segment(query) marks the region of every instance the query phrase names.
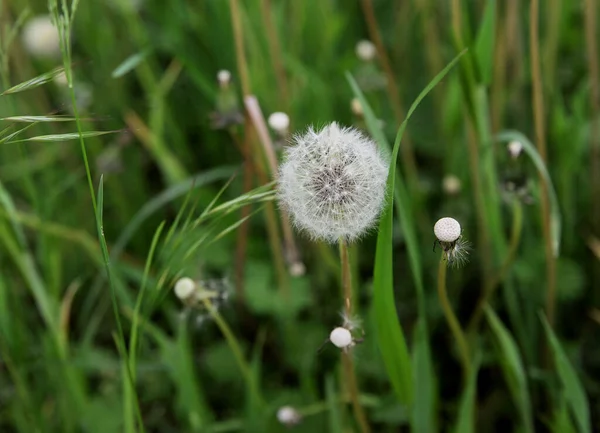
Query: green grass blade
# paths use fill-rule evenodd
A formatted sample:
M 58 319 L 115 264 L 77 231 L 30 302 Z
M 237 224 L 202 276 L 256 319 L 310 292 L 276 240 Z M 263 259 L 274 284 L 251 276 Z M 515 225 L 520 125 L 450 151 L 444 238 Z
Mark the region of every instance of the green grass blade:
M 396 164 L 400 143 L 408 121 L 420 103 L 425 97 L 444 77 L 467 50 L 458 55 L 429 83 L 412 104 L 398 131 L 392 154 L 387 184 L 387 202 L 380 221 L 374 269 L 374 303 L 378 343 L 386 368 L 389 377 L 401 403 L 409 404 L 413 401 L 412 378 L 412 367 L 403 331 L 399 322 L 395 305 L 393 282 L 393 208 L 396 173 Z
M 82 138 L 90 138 L 110 134 L 121 132 L 121 130 L 113 130 L 111 131 L 82 131 L 80 135 L 80 133 L 74 133 L 56 134 L 36 136 L 23 139 L 6 141 L 9 143 L 28 142 L 59 142 L 71 140 L 78 140 Z
M 12 116 L 8 117 L 0 118 L 0 120 L 4 121 L 25 123 L 40 122 L 68 122 L 77 120 L 75 117 L 63 115 L 57 115 L 35 116 L 26 115 L 22 116 Z M 87 120 L 85 119 L 80 119 L 81 120 Z
M 475 433 L 475 412 L 477 388 L 477 378 L 480 365 L 480 360 L 477 356 L 473 363 L 471 373 L 468 379 L 465 390 L 464 389 L 459 408 L 457 422 L 454 433 Z
M 125 59 L 120 65 L 115 68 L 111 75 L 113 79 L 114 78 L 118 78 L 123 76 L 133 70 L 147 57 L 150 52 L 148 49 L 134 54 Z
M 550 226 L 552 237 L 553 252 L 555 257 L 558 257 L 560 253 L 561 231 L 561 214 L 558 200 L 554 186 L 546 166 L 544 162 L 534 146 L 528 138 L 523 134 L 517 131 L 508 130 L 502 132 L 497 135 L 496 140 L 503 142 L 509 142 L 515 140 L 521 143 L 525 152 L 529 157 L 542 177 L 546 185 L 547 190 L 549 194 L 550 204 Z
M 436 413 L 437 402 L 436 393 L 437 389 L 436 378 L 432 362 L 427 325 L 424 317 L 420 317 L 415 330 L 414 338 L 413 359 L 413 377 L 414 403 L 411 420 L 412 433 L 429 433 L 438 431 L 436 422 L 437 418 Z
M 7 95 L 25 91 L 38 87 L 52 80 L 60 75 L 65 71 L 64 67 L 59 67 L 26 81 L 9 88 L 0 94 L 1 95 Z
M 583 386 L 581 382 L 557 338 L 544 315 L 540 312 L 540 316 L 545 330 L 546 336 L 551 348 L 553 354 L 555 367 L 562 385 L 567 404 L 570 409 L 580 433 L 591 433 L 591 424 L 588 400 Z
M 493 64 L 495 49 L 494 51 L 495 38 L 496 16 L 496 0 L 487 0 L 487 3 L 479 30 L 475 43 L 475 56 L 479 69 L 482 82 L 487 85 L 491 84 L 492 76 Z
M 340 409 L 340 404 L 336 396 L 335 385 L 335 380 L 333 375 L 327 375 L 325 382 L 325 388 L 326 398 L 328 409 L 328 431 L 332 433 L 343 433 L 342 422 L 342 417 Z
M 492 331 L 504 376 L 514 401 L 515 407 L 520 413 L 524 432 L 530 433 L 534 432 L 531 403 L 529 393 L 525 369 L 522 362 L 518 347 L 511 335 L 492 309 L 488 306 L 485 311 L 486 317 Z

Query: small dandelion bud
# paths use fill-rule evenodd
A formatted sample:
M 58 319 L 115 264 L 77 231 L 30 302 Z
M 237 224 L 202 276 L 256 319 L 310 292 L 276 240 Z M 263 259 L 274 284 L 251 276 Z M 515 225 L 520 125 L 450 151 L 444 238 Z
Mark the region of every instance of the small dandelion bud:
M 461 190 L 461 182 L 459 178 L 454 175 L 448 175 L 443 178 L 442 185 L 443 190 L 446 194 L 450 195 L 454 195 L 458 194 Z
M 335 122 L 318 131 L 311 128 L 305 134 L 294 136 L 295 145 L 286 148 L 284 161 L 280 168 L 278 194 L 281 205 L 290 214 L 295 225 L 313 237 L 333 242 L 343 239 L 349 242 L 359 237 L 374 224 L 384 204 L 388 165 L 374 143 L 357 130 L 352 128 L 342 128 Z
M 287 134 L 290 122 L 289 116 L 285 113 L 281 112 L 274 112 L 269 116 L 268 121 L 269 126 L 280 135 L 284 135 Z
M 277 412 L 277 418 L 280 423 L 286 426 L 290 427 L 300 423 L 302 417 L 298 411 L 294 408 L 290 406 L 284 406 L 279 408 Z
M 354 97 L 351 101 L 351 109 L 352 113 L 358 117 L 362 117 L 364 113 L 363 110 L 362 105 L 359 99 Z
M 510 155 L 513 159 L 517 159 L 522 151 L 523 146 L 521 142 L 516 140 L 513 140 L 507 144 L 507 148 Z
M 176 295 L 180 300 L 184 301 L 190 299 L 194 293 L 196 289 L 196 283 L 191 279 L 187 277 L 183 277 L 176 282 L 174 289 Z
M 228 86 L 231 80 L 231 75 L 230 71 L 226 70 L 219 70 L 217 74 L 217 80 L 220 86 L 223 88 Z
M 22 36 L 22 41 L 25 48 L 32 56 L 42 58 L 56 58 L 60 53 L 60 47 L 59 34 L 57 29 L 52 22 L 50 16 L 46 15 L 41 15 L 31 19 L 24 25 Z
M 375 45 L 371 41 L 367 40 L 361 40 L 356 44 L 355 50 L 357 57 L 361 60 L 367 62 L 372 61 L 375 57 L 377 52 Z
M 449 217 L 445 217 L 440 219 L 435 223 L 434 228 L 434 233 L 438 240 L 441 242 L 451 243 L 456 241 L 460 237 L 461 233 L 461 227 L 459 223 L 454 219 Z
M 340 348 L 345 349 L 351 346 L 353 342 L 352 336 L 350 331 L 343 327 L 337 327 L 331 331 L 329 339 L 336 347 Z

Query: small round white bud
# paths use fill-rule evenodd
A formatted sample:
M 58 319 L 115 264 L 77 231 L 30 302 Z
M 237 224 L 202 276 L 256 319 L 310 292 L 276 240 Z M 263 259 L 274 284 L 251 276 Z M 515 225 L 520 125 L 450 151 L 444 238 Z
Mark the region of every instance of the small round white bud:
M 277 412 L 277 418 L 280 423 L 286 426 L 291 426 L 297 424 L 301 421 L 301 416 L 296 409 L 290 406 L 284 406 L 279 408 Z
M 192 296 L 195 291 L 196 287 L 196 283 L 192 279 L 187 277 L 183 277 L 176 282 L 174 289 L 176 296 L 181 300 L 187 300 Z
M 442 187 L 445 193 L 449 195 L 454 195 L 459 193 L 461 189 L 461 181 L 457 176 L 453 175 L 448 175 L 443 178 Z
M 362 105 L 359 99 L 354 97 L 351 101 L 351 110 L 353 114 L 359 117 L 362 117 L 364 113 L 363 110 Z
M 512 158 L 514 159 L 518 158 L 518 157 L 522 151 L 523 146 L 521 142 L 516 140 L 512 140 L 514 141 L 509 142 L 507 146 L 508 151 Z
M 374 224 L 384 204 L 388 168 L 388 164 L 377 148 L 376 144 L 354 128 L 342 128 L 335 122 L 318 131 L 310 129 L 305 133 L 294 137 L 295 145 L 288 147 L 285 152 L 284 162 L 280 167 L 278 194 L 281 206 L 287 210 L 296 226 L 308 232 L 313 238 L 336 242 L 341 238 L 347 241 L 351 241 L 359 237 Z
M 291 264 L 289 268 L 289 272 L 291 276 L 295 277 L 299 277 L 305 275 L 306 271 L 306 268 L 303 262 L 298 261 Z
M 438 220 L 435 224 L 434 229 L 434 233 L 438 240 L 442 242 L 452 243 L 456 241 L 460 237 L 461 233 L 461 227 L 457 220 L 449 217 L 445 217 Z
M 231 72 L 227 70 L 219 70 L 217 74 L 217 80 L 220 86 L 223 87 L 227 86 L 230 82 L 231 78 Z
M 289 116 L 285 113 L 281 112 L 274 112 L 269 116 L 268 121 L 269 126 L 275 131 L 281 134 L 285 134 L 287 132 L 290 122 Z
M 375 58 L 377 52 L 375 45 L 371 41 L 367 40 L 361 40 L 356 44 L 355 50 L 357 57 L 361 60 L 366 62 L 371 61 Z
M 337 327 L 331 331 L 329 339 L 336 347 L 341 348 L 345 348 L 349 347 L 352 343 L 352 336 L 349 330 L 345 328 L 341 327 Z
M 42 15 L 30 19 L 24 26 L 22 36 L 22 41 L 25 48 L 32 56 L 42 58 L 52 58 L 57 57 L 60 53 L 60 47 L 59 34 L 57 29 L 52 22 L 50 16 L 46 15 Z

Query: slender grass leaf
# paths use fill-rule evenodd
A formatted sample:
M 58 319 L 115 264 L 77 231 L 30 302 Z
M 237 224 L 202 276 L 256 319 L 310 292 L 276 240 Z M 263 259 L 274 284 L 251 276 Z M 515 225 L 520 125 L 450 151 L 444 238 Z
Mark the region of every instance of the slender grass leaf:
M 0 95 L 6 95 L 21 92 L 35 88 L 40 86 L 48 82 L 61 75 L 65 71 L 64 67 L 59 67 L 31 79 L 16 85 L 4 91 Z
M 509 332 L 491 308 L 488 305 L 485 310 L 486 317 L 490 326 L 496 344 L 497 350 L 504 376 L 514 401 L 515 406 L 520 413 L 524 432 L 530 433 L 534 433 L 534 427 L 532 415 L 532 410 L 525 369 L 522 362 L 518 347 L 516 343 Z
M 380 221 L 374 269 L 374 304 L 378 344 L 390 379 L 399 399 L 402 403 L 409 404 L 413 403 L 412 374 L 412 367 L 405 339 L 396 310 L 393 283 L 393 208 L 396 173 L 396 162 L 402 137 L 409 119 L 425 96 L 438 84 L 466 51 L 466 50 L 455 57 L 424 89 L 410 107 L 406 118 L 399 127 L 392 153 L 387 183 L 387 202 Z M 398 184 L 403 186 L 402 182 Z
M 540 312 L 540 316 L 544 327 L 547 339 L 550 344 L 554 358 L 556 370 L 563 388 L 565 397 L 574 419 L 580 433 L 591 433 L 591 424 L 588 400 L 583 386 L 562 347 L 559 341 L 544 315 Z
M 523 134 L 517 131 L 508 130 L 502 132 L 497 135 L 496 140 L 503 142 L 509 142 L 515 140 L 521 143 L 525 152 L 530 158 L 546 184 L 546 188 L 549 194 L 550 204 L 550 226 L 552 238 L 552 243 L 554 256 L 558 257 L 560 253 L 561 231 L 561 214 L 558 199 L 550 175 L 544 162 L 534 146 L 528 138 Z
M 487 0 L 487 3 L 475 43 L 475 55 L 481 77 L 482 82 L 487 85 L 491 84 L 492 74 L 495 36 L 496 16 L 496 0 Z
M 12 116 L 8 117 L 0 118 L 0 120 L 14 122 L 26 123 L 39 122 L 68 122 L 77 120 L 75 117 L 62 115 L 48 115 L 44 116 Z M 79 120 L 87 120 L 81 118 Z
M 461 398 L 458 414 L 457 423 L 454 432 L 457 433 L 475 433 L 475 412 L 477 388 L 477 378 L 480 365 L 480 359 L 477 355 L 472 365 L 471 372 Z
M 115 68 L 111 74 L 112 78 L 117 78 L 121 77 L 125 75 L 134 69 L 147 57 L 151 50 L 147 49 L 140 52 L 134 54 L 125 59 L 120 65 Z
M 329 426 L 328 431 L 332 433 L 343 433 L 341 411 L 339 402 L 336 397 L 335 386 L 335 381 L 333 375 L 327 375 L 325 382 L 325 388 L 326 398 L 328 409 L 328 424 Z
M 7 142 L 11 143 L 26 142 L 59 142 L 71 140 L 78 140 L 82 138 L 90 138 L 110 134 L 121 132 L 121 130 L 113 130 L 111 131 L 82 131 L 80 135 L 80 133 L 74 133 L 56 134 L 37 136 L 24 139 L 7 141 Z
M 425 319 L 425 316 L 421 316 L 417 324 L 414 335 L 414 344 L 412 361 L 414 366 L 413 375 L 414 402 L 411 420 L 412 433 L 429 433 L 438 431 L 436 423 L 437 417 L 435 412 L 437 404 L 436 397 L 436 377 L 432 363 L 428 332 Z

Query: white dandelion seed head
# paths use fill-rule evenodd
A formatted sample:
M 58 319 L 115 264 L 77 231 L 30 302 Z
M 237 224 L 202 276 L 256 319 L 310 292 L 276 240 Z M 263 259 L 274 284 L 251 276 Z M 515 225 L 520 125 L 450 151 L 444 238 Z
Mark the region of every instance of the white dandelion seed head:
M 357 57 L 361 60 L 366 62 L 371 61 L 375 58 L 377 52 L 375 45 L 371 41 L 367 40 L 360 40 L 356 45 L 355 50 Z
M 301 416 L 298 411 L 294 408 L 290 406 L 283 406 L 277 410 L 277 418 L 280 423 L 287 426 L 291 426 L 297 424 L 301 421 Z
M 351 333 L 349 330 L 343 327 L 337 327 L 331 331 L 329 339 L 330 339 L 331 343 L 337 347 L 342 349 L 347 348 L 351 346 L 353 341 Z
M 521 142 L 517 140 L 513 140 L 508 143 L 507 146 L 508 151 L 511 157 L 514 159 L 518 158 L 518 157 L 522 151 L 523 147 L 522 143 Z
M 442 181 L 442 187 L 444 192 L 449 195 L 454 195 L 458 194 L 461 190 L 461 180 L 456 176 L 451 174 L 445 176 Z
M 278 193 L 280 204 L 290 214 L 295 225 L 309 234 L 312 238 L 335 242 L 341 239 L 352 241 L 364 234 L 375 222 L 384 204 L 388 169 L 388 164 L 373 142 L 355 128 L 342 128 L 335 121 L 318 132 L 311 128 L 305 133 L 294 137 L 295 145 L 286 148 L 284 161 L 280 168 L 280 174 L 278 182 Z
M 227 70 L 219 70 L 217 74 L 217 80 L 219 84 L 221 87 L 225 87 L 230 83 L 231 79 L 231 72 Z
M 274 112 L 269 116 L 268 121 L 268 125 L 275 131 L 279 133 L 286 133 L 288 129 L 290 122 L 289 116 L 285 113 L 281 112 Z
M 186 300 L 190 298 L 194 293 L 196 289 L 196 283 L 192 279 L 187 277 L 184 277 L 179 279 L 176 283 L 174 288 L 175 294 L 180 300 Z
M 465 239 L 461 236 L 446 253 L 446 258 L 449 265 L 453 268 L 459 268 L 466 264 L 469 259 L 469 255 L 471 248 L 470 242 Z
M 22 41 L 25 48 L 28 53 L 35 57 L 44 58 L 54 58 L 60 56 L 60 47 L 59 34 L 57 29 L 54 25 L 49 15 L 39 15 L 27 21 L 23 28 L 22 37 Z
M 440 219 L 435 223 L 434 228 L 434 233 L 438 240 L 442 242 L 452 243 L 456 241 L 460 237 L 461 233 L 461 227 L 457 220 L 449 217 L 445 217 Z

